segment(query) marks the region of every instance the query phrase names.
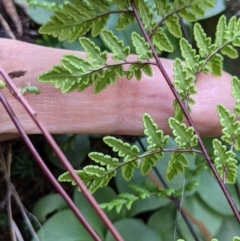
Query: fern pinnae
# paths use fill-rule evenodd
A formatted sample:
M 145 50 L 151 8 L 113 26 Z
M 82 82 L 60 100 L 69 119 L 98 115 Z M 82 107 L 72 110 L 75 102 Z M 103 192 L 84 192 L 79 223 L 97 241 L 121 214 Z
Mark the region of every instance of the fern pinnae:
M 106 30 L 103 30 L 101 34 L 102 34 L 104 41 L 106 42 L 113 52 L 113 57 L 112 55 L 113 60 L 118 61 L 122 60 L 126 60 L 126 59 L 130 53 L 130 47 L 128 46 L 124 47 L 124 45 L 123 41 L 119 40 L 117 37 L 112 31 L 108 30 L 104 29 Z

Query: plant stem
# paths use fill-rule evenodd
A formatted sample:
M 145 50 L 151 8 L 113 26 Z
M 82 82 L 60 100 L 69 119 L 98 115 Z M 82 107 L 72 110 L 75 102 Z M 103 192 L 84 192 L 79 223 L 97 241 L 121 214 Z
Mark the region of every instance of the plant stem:
M 179 211 L 183 218 L 187 226 L 195 241 L 199 241 L 199 240 L 192 226 L 187 217 L 183 211 L 179 202 L 174 196 L 169 196 L 168 198 L 171 200 Z M 156 175 L 162 184 L 165 189 L 168 189 L 169 187 L 159 171 L 156 167 L 153 167 L 153 169 Z M 140 139 L 140 138 L 137 137 L 138 143 L 139 143 L 141 147 L 144 152 L 146 151 L 146 149 L 142 143 Z
M 96 201 L 84 184 L 71 165 L 53 138 L 44 126 L 37 117 L 36 112 L 32 108 L 24 97 L 19 91 L 11 79 L 0 64 L 0 72 L 5 80 L 9 89 L 17 96 L 18 101 L 22 104 L 43 134 L 43 135 L 61 162 L 71 175 L 79 188 L 80 188 L 84 195 L 95 210 L 99 216 L 108 228 L 117 241 L 124 241 L 120 235 L 112 223 L 102 209 L 101 209 Z M 48 169 L 44 167 L 45 163 L 43 161 L 41 164 L 41 158 L 34 148 L 28 137 L 24 131 L 19 124 L 20 124 L 3 95 L 1 93 L 1 99 L 9 108 L 9 114 L 12 120 L 16 121 L 16 123 L 20 128 L 23 138 L 25 142 L 34 156 L 34 157 L 38 158 L 39 163 L 49 177 L 52 175 Z M 81 222 L 83 219 L 79 211 L 70 198 L 67 195 L 68 203 L 72 203 L 72 209 Z M 61 187 L 54 177 L 52 180 L 58 188 Z M 90 231 L 90 228 L 88 223 L 85 223 Z
M 101 240 L 98 235 L 92 228 L 84 217 L 81 213 L 77 208 L 71 199 L 64 190 L 61 186 L 47 167 L 35 148 L 27 135 L 9 104 L 1 92 L 0 95 L 0 100 L 2 103 L 5 109 L 9 115 L 20 134 L 29 150 L 34 157 L 38 164 L 44 172 L 44 173 L 48 178 L 54 186 L 59 193 L 61 193 L 62 196 L 69 206 L 73 211 L 78 218 L 91 235 L 94 239 L 94 240 L 98 240 L 101 241 Z
M 198 138 L 198 142 L 204 156 L 207 162 L 210 169 L 214 175 L 222 190 L 239 224 L 240 224 L 240 215 L 227 189 L 214 166 L 209 156 L 205 147 L 198 131 L 187 109 L 178 94 L 172 82 L 163 66 L 147 33 L 142 23 L 138 13 L 135 5 L 134 0 L 130 0 L 135 17 L 138 23 L 144 37 L 147 42 L 148 42 L 154 58 L 160 71 L 165 79 L 168 85 L 179 105 L 186 119 L 190 126 L 194 127 L 194 131 Z

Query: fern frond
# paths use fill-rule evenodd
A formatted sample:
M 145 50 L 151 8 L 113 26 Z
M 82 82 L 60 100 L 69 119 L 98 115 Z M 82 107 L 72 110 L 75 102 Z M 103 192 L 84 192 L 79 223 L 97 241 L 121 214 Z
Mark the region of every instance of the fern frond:
M 175 14 L 174 14 L 170 16 L 164 21 L 166 22 L 164 22 L 168 30 L 173 36 L 177 38 L 181 38 L 182 36 L 181 26 L 179 22 L 179 17 Z
M 144 130 L 144 134 L 148 137 L 147 139 L 148 145 L 149 143 L 148 150 L 152 151 L 151 150 L 161 149 L 167 144 L 169 140 L 169 136 L 168 135 L 164 136 L 164 134 L 162 130 L 159 130 L 157 125 L 153 120 L 150 115 L 146 114 L 144 114 L 143 117 Z
M 116 4 L 118 9 L 120 10 L 124 10 L 130 8 L 131 4 L 130 6 L 130 1 L 128 0 L 113 0 L 114 4 Z
M 199 49 L 199 53 L 201 56 L 201 57 L 205 58 L 210 55 L 211 38 L 206 36 L 206 34 L 203 29 L 199 23 L 196 23 L 194 26 L 194 37 L 196 41 L 196 43 Z
M 108 136 L 103 138 L 104 143 L 105 143 L 110 147 L 111 147 L 114 152 L 117 152 L 119 157 L 124 157 L 124 162 L 129 161 L 132 159 L 136 159 L 138 156 L 140 152 L 139 148 L 135 145 L 132 145 L 132 146 L 128 143 L 114 137 L 113 137 Z
M 160 51 L 173 52 L 173 47 L 169 39 L 165 33 L 164 32 L 162 28 L 158 28 L 156 32 L 153 34 L 152 38 L 152 42 L 156 48 Z
M 173 130 L 173 135 L 176 137 L 175 140 L 178 145 L 179 148 L 189 148 L 196 146 L 198 142 L 197 136 L 198 135 L 194 134 L 194 130 L 193 127 L 187 127 L 184 123 L 180 123 L 179 121 L 172 117 L 170 117 L 168 121 L 169 123 L 170 128 Z
M 88 32 L 91 31 L 92 36 L 95 37 L 100 33 L 107 23 L 108 20 L 111 13 L 110 7 L 112 3 L 107 0 L 97 1 L 99 0 L 83 1 L 75 0 L 71 3 L 66 3 L 63 5 L 63 9 L 56 11 L 49 21 L 38 30 L 42 34 L 46 34 L 51 35 L 54 37 L 58 37 L 59 40 L 62 41 L 66 39 L 70 42 L 74 41 L 78 38 L 84 35 Z M 124 1 L 121 3 L 118 2 L 117 7 L 123 11 L 125 10 L 128 15 L 128 20 L 122 19 L 127 15 L 120 15 L 122 20 L 119 20 L 118 27 L 121 29 L 129 25 L 125 23 L 132 21 L 131 12 L 128 8 L 129 4 L 128 1 Z M 118 11 L 114 11 L 115 14 Z M 120 13 L 124 14 L 123 12 Z
M 232 96 L 236 99 L 236 103 L 234 109 L 234 111 L 236 115 L 240 115 L 240 79 L 236 78 L 238 77 L 233 77 L 232 80 Z
M 149 43 L 146 42 L 144 38 L 139 35 L 138 33 L 134 32 L 132 32 L 131 39 L 132 37 L 132 42 L 135 48 L 136 52 L 138 56 L 138 59 L 139 61 L 148 60 L 152 57 L 152 53 L 149 46 Z
M 154 15 L 150 6 L 150 4 L 147 4 L 147 2 L 143 0 L 137 0 L 133 1 L 135 2 L 137 9 L 141 18 L 141 20 L 146 30 L 148 31 L 152 29 L 152 27 L 156 25 L 156 22 L 154 20 Z
M 196 73 L 198 70 L 198 64 L 200 57 L 197 53 L 196 55 L 196 50 L 192 48 L 192 47 L 188 42 L 186 39 L 182 38 L 180 40 L 180 44 L 181 54 L 185 61 L 187 66 L 190 67 L 190 71 L 195 71 L 192 73 Z
M 100 164 L 107 167 L 105 168 L 108 170 L 117 169 L 120 165 L 119 160 L 118 158 L 114 158 L 108 155 L 104 155 L 103 153 L 96 152 L 92 152 L 88 154 L 89 158 L 95 162 Z
M 227 147 L 220 142 L 219 140 L 215 139 L 213 141 L 214 155 L 217 157 L 214 159 L 214 163 L 217 170 L 221 178 L 227 183 L 235 183 L 237 174 L 238 167 L 237 165 L 237 161 L 235 158 L 236 156 L 234 152 L 230 150 L 229 151 L 225 151 L 227 150 Z
M 113 177 L 116 176 L 116 170 L 112 171 L 107 171 L 105 168 L 97 166 L 90 165 L 85 167 L 84 166 L 83 170 L 76 171 L 76 172 L 81 179 L 88 188 L 91 193 L 94 193 L 98 188 L 106 186 Z M 73 185 L 77 185 L 76 184 L 69 172 L 66 172 L 59 176 L 58 180 L 61 182 L 71 182 L 72 184 Z
M 155 167 L 159 160 L 164 157 L 164 153 L 162 152 L 160 152 L 156 154 L 152 154 L 148 156 L 146 156 L 142 158 L 141 157 L 140 165 L 139 167 L 142 174 L 142 175 L 146 175 L 149 171 L 151 171 L 153 167 Z
M 116 30 L 120 30 L 118 31 L 122 30 L 127 27 L 131 24 L 134 23 L 134 19 L 135 19 L 133 14 L 131 12 L 129 13 L 122 13 L 119 15 L 119 19 L 117 21 L 115 25 Z
M 220 119 L 220 123 L 223 127 L 222 131 L 223 135 L 221 137 L 222 140 L 230 144 L 230 145 L 234 143 L 235 138 L 240 134 L 240 121 L 235 121 L 235 117 L 236 118 L 235 114 L 230 114 L 230 111 L 226 109 L 223 105 L 218 105 L 217 108 L 218 114 Z
M 130 65 L 127 72 L 126 73 L 127 79 L 131 79 L 134 75 L 135 76 L 137 80 L 141 80 L 142 76 L 142 70 L 147 76 L 151 77 L 152 75 L 152 70 L 150 64 L 138 63 L 135 64 L 135 63 Z
M 188 161 L 185 155 L 181 153 L 175 153 L 175 152 L 171 154 L 170 159 L 167 166 L 166 173 L 166 177 L 168 181 L 171 181 L 174 177 L 180 173 L 184 173 L 185 171 L 185 167 L 189 166 Z
M 126 60 L 126 59 L 130 53 L 130 47 L 128 46 L 124 47 L 124 45 L 123 41 L 119 40 L 117 37 L 112 31 L 108 30 L 103 30 L 101 34 L 102 34 L 104 40 L 113 52 L 113 57 L 112 55 L 113 60 L 118 61 L 122 60 Z
M 114 199 L 107 203 L 101 203 L 100 206 L 101 208 L 106 209 L 109 211 L 111 211 L 114 207 L 116 208 L 116 212 L 119 213 L 121 212 L 122 207 L 123 209 L 124 204 L 128 210 L 130 210 L 133 203 L 139 199 L 140 198 L 132 194 L 128 193 L 121 193 Z
M 107 51 L 101 52 L 99 47 L 96 46 L 95 43 L 87 38 L 83 37 L 82 36 L 79 40 L 84 49 L 87 54 L 87 58 L 92 64 L 92 65 L 96 67 L 106 65 L 107 57 Z

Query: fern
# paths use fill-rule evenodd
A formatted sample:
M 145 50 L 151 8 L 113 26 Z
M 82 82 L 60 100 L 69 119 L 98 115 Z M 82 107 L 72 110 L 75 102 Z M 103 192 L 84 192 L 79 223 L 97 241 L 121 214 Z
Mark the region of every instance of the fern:
M 214 153 L 216 157 L 214 161 L 215 166 L 221 177 L 224 181 L 226 183 L 235 183 L 237 174 L 238 167 L 237 166 L 237 160 L 235 159 L 236 155 L 231 150 L 227 151 L 227 147 L 223 145 L 222 145 L 220 141 L 216 139 L 214 139 L 213 142 Z

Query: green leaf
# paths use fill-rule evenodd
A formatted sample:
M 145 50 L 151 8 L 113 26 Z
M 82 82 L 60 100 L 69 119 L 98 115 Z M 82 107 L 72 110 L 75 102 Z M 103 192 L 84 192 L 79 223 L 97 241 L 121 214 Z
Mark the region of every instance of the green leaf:
M 177 58 L 176 58 L 174 62 L 174 84 L 178 91 L 183 100 L 184 99 L 191 94 L 195 94 L 196 92 L 194 83 L 194 79 L 195 79 L 194 75 L 190 73 L 189 69 L 184 67 L 181 60 Z
M 211 73 L 216 76 L 221 76 L 223 67 L 223 58 L 220 54 L 217 54 L 213 55 L 210 59 L 207 64 L 207 66 L 210 70 Z
M 47 195 L 46 195 L 39 199 L 34 206 L 32 212 L 33 214 L 37 219 L 40 223 L 44 223 L 47 219 L 49 215 L 53 214 L 53 213 L 67 208 L 68 207 L 67 204 L 61 196 L 61 195 L 56 193 L 52 193 Z
M 170 181 L 176 176 L 180 173 L 184 173 L 185 171 L 185 167 L 189 166 L 188 161 L 184 154 L 180 153 L 174 153 L 176 152 L 172 153 L 169 161 L 167 166 L 166 173 L 166 177 L 168 181 Z
M 134 15 L 131 13 L 121 13 L 119 16 L 119 18 L 116 23 L 115 26 L 117 31 L 118 29 L 119 31 L 124 29 L 130 25 L 134 23 L 134 19 L 135 19 Z
M 143 37 L 142 37 L 138 34 L 136 32 L 132 32 L 131 38 L 132 36 L 132 42 L 135 48 L 136 52 L 138 56 L 138 60 L 141 61 L 150 59 L 152 57 L 152 53 L 150 49 L 149 44 L 145 41 Z
M 240 114 L 240 80 L 236 77 L 234 76 L 232 79 L 232 96 L 236 99 L 236 103 L 234 109 L 234 113 L 239 116 Z
M 219 18 L 218 23 L 216 29 L 215 39 L 215 43 L 217 47 L 221 47 L 225 42 L 226 41 L 225 37 L 227 24 L 226 23 L 226 17 L 223 15 Z
M 70 209 L 65 209 L 67 210 L 62 210 L 51 216 L 43 226 L 37 231 L 37 235 L 39 239 L 39 240 L 43 240 L 43 233 L 44 235 L 44 241 L 54 241 L 52 240 L 64 241 L 68 240 L 69 241 L 77 241 L 75 240 L 81 241 L 92 240 L 91 236 L 84 226 L 82 225 L 74 214 Z M 31 240 L 34 241 L 38 241 L 35 239 Z
M 118 168 L 119 164 L 119 159 L 117 158 L 112 157 L 108 155 L 104 155 L 103 153 L 96 152 L 92 152 L 88 154 L 89 158 L 94 161 L 94 162 L 99 163 L 102 165 L 106 165 L 107 170 L 115 169 Z
M 175 14 L 174 14 L 170 16 L 165 20 L 165 23 L 169 32 L 175 37 L 177 38 L 181 38 L 182 37 L 182 33 L 181 28 L 179 21 L 179 17 Z
M 108 11 L 110 7 L 111 2 L 107 0 L 101 0 L 101 2 L 100 2 L 97 0 L 88 0 L 90 3 L 92 5 L 101 11 Z
M 159 130 L 157 125 L 153 120 L 150 115 L 146 114 L 143 115 L 144 133 L 147 137 L 148 135 L 147 141 L 149 145 L 148 148 L 148 150 L 152 150 L 161 149 L 167 144 L 169 140 L 169 136 L 164 136 L 164 134 L 162 130 Z
M 172 4 L 168 1 L 170 0 L 164 0 L 158 1 L 160 0 L 154 0 L 154 1 L 156 5 L 157 13 L 159 16 L 163 16 L 169 13 L 172 9 Z
M 203 29 L 199 23 L 195 23 L 197 24 L 194 24 L 194 37 L 196 41 L 196 43 L 199 49 L 199 54 L 200 52 L 201 57 L 205 58 L 210 54 L 209 49 L 210 44 L 211 46 L 211 38 L 206 36 L 206 34 Z
M 109 13 L 99 14 L 98 10 L 103 11 L 109 11 L 109 3 L 106 1 L 101 1 L 101 5 L 99 2 L 91 0 L 91 2 L 94 6 L 89 4 L 84 1 L 78 1 L 76 0 L 71 3 L 65 3 L 62 10 L 56 11 L 49 21 L 44 25 L 40 28 L 39 33 L 51 35 L 54 37 L 58 37 L 60 41 L 67 39 L 71 42 L 75 40 L 79 37 L 85 35 L 88 31 L 92 30 L 93 36 L 97 36 L 105 25 L 109 17 Z M 96 8 L 95 10 L 94 5 Z
M 106 64 L 107 58 L 107 51 L 101 52 L 100 53 L 100 48 L 95 45 L 95 43 L 87 38 L 83 37 L 82 36 L 79 40 L 84 49 L 87 54 L 87 57 L 90 62 L 94 65 L 97 66 L 101 66 Z
M 126 218 L 124 219 L 118 220 L 118 221 L 114 223 L 114 225 L 121 235 L 124 241 L 144 241 L 148 240 L 155 241 L 160 241 L 160 235 L 155 231 L 148 227 L 143 221 L 139 219 L 130 218 Z M 112 235 L 110 231 L 108 229 L 106 236 L 104 240 L 107 241 L 114 241 L 116 240 Z
M 152 37 L 152 42 L 156 48 L 160 51 L 173 52 L 173 47 L 168 37 L 167 36 L 164 32 L 162 28 L 158 28 L 157 30 Z
M 136 145 L 132 145 L 132 146 L 128 143 L 124 142 L 120 139 L 114 138 L 115 137 L 111 137 L 107 136 L 109 137 L 104 137 L 103 140 L 105 143 L 113 149 L 113 151 L 118 153 L 119 157 L 125 157 L 124 159 L 125 163 L 126 161 L 130 161 L 132 159 L 137 159 L 140 151 L 138 147 Z
M 186 39 L 182 38 L 180 40 L 180 45 L 181 53 L 183 57 L 184 58 L 187 65 L 188 66 L 197 73 L 198 70 L 196 69 L 197 65 L 198 61 L 199 63 L 200 56 L 196 54 L 196 50 L 192 48 L 192 47 L 188 42 Z
M 128 210 L 130 210 L 132 205 L 135 201 L 139 199 L 138 197 L 132 194 L 128 193 L 120 193 L 116 198 L 112 200 L 108 203 L 101 203 L 100 206 L 101 208 L 108 209 L 108 211 L 111 211 L 115 206 L 117 213 L 120 213 L 123 206 L 125 205 Z
M 92 29 L 91 31 L 92 37 L 96 37 L 100 34 L 102 30 L 105 26 L 106 25 L 108 20 L 109 20 L 109 14 L 107 14 L 107 15 L 99 17 L 92 23 Z
M 175 140 L 178 145 L 179 148 L 190 148 L 197 145 L 198 141 L 197 135 L 195 134 L 194 133 L 194 128 L 192 127 L 185 127 L 187 126 L 183 123 L 180 123 L 179 121 L 172 117 L 170 117 L 168 121 L 169 123 L 170 128 L 173 130 L 173 135 L 176 137 Z
M 102 71 L 100 76 L 96 76 L 99 78 L 95 81 L 94 89 L 94 93 L 98 93 L 105 89 L 105 88 L 111 84 L 115 84 L 116 82 L 117 75 L 119 72 L 119 68 L 117 67 L 110 67 L 105 70 Z M 122 68 L 121 66 L 120 68 Z
M 137 9 L 141 18 L 141 20 L 146 30 L 151 30 L 151 29 L 155 24 L 153 11 L 152 13 L 151 8 L 146 2 L 147 1 L 141 0 L 135 0 L 135 3 L 137 7 Z
M 227 45 L 221 49 L 221 53 L 224 55 L 228 56 L 230 58 L 234 59 L 238 58 L 238 53 L 236 49 L 231 45 L 229 45 L 231 44 Z
M 217 157 L 214 159 L 214 163 L 217 170 L 220 176 L 224 181 L 226 183 L 235 183 L 237 175 L 238 168 L 237 163 L 238 163 L 236 159 L 235 158 L 236 156 L 234 152 L 230 150 L 229 151 L 225 151 L 227 150 L 226 146 L 222 145 L 222 144 L 218 139 L 214 139 L 213 141 L 214 155 Z
M 90 165 L 83 167 L 83 170 L 80 170 L 76 171 L 76 172 L 84 183 L 89 189 L 90 192 L 93 193 L 99 188 L 107 185 L 112 178 L 116 175 L 116 170 L 112 171 L 109 171 L 102 167 Z M 74 185 L 77 185 L 76 184 L 69 172 L 64 172 L 66 173 L 61 174 L 58 179 L 61 182 L 71 182 L 73 186 Z
M 148 156 L 141 158 L 140 165 L 140 170 L 142 174 L 143 175 L 144 175 L 148 174 L 149 170 L 150 172 L 152 168 L 156 166 L 157 162 L 162 158 L 164 157 L 164 153 L 162 152 L 156 154 L 152 154 Z
M 120 10 L 124 10 L 129 8 L 130 6 L 130 1 L 128 0 L 113 0 L 113 2 L 118 6 L 116 7 Z
M 130 47 L 128 46 L 124 47 L 124 45 L 123 41 L 119 40 L 117 37 L 112 31 L 108 30 L 103 30 L 102 33 L 103 38 L 105 42 L 106 42 L 113 52 L 113 57 L 112 55 L 113 60 L 118 61 L 122 60 L 126 60 L 127 57 L 130 53 Z
M 222 131 L 223 135 L 221 138 L 221 139 L 225 141 L 231 145 L 234 141 L 234 140 L 240 133 L 240 121 L 235 121 L 235 117 L 236 118 L 235 114 L 230 114 L 230 111 L 226 109 L 223 105 L 218 105 L 217 108 L 218 114 L 220 119 L 220 123 L 223 127 Z
M 152 77 L 153 73 L 152 74 L 152 69 L 150 64 L 144 64 L 141 69 L 147 76 Z

